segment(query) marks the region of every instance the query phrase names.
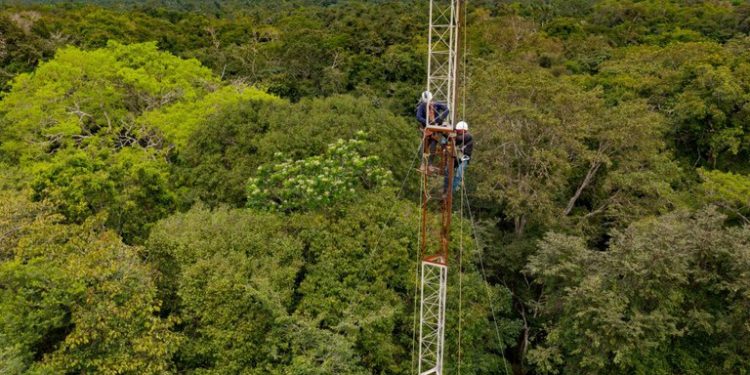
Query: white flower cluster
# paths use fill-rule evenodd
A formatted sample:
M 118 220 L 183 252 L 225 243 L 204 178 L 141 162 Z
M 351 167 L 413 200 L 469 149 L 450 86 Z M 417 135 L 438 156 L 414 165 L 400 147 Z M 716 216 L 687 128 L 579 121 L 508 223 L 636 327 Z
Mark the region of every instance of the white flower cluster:
M 358 134 L 358 138 L 347 141 L 339 139 L 328 147 L 325 154 L 295 161 L 285 160 L 271 167 L 260 167 L 257 176 L 249 180 L 247 186 L 248 206 L 256 208 L 286 210 L 311 209 L 329 206 L 335 202 L 346 201 L 354 198 L 359 189 L 370 189 L 387 184 L 391 178 L 391 172 L 379 166 L 379 159 L 375 156 L 361 156 L 358 150 L 365 143 L 360 139 L 365 134 Z M 284 155 L 276 154 L 277 159 L 282 159 Z

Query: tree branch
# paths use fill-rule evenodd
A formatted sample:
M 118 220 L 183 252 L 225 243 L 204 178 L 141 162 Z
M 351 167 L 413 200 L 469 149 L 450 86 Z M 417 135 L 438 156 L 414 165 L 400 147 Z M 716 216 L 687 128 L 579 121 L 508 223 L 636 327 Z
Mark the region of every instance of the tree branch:
M 563 216 L 568 216 L 574 207 L 577 200 L 580 196 L 585 188 L 590 184 L 594 176 L 597 172 L 601 165 L 601 161 L 594 161 L 591 165 L 584 179 L 578 188 L 573 196 L 569 201 L 567 206 L 563 213 Z

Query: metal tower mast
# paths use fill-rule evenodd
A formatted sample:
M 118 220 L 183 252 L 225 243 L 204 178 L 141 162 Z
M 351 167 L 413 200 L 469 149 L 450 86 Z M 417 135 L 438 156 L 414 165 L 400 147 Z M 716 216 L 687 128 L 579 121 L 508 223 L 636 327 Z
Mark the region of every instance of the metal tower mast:
M 443 374 L 445 337 L 446 294 L 447 290 L 448 256 L 452 207 L 452 183 L 454 175 L 455 149 L 455 135 L 454 130 L 457 99 L 456 90 L 456 76 L 458 61 L 458 29 L 461 0 L 430 0 L 429 15 L 427 90 L 433 94 L 433 101 L 447 104 L 451 110 L 445 124 L 427 125 L 423 141 L 423 147 L 427 148 L 428 140 L 436 135 L 442 134 L 447 141 L 441 143 L 433 156 L 439 158 L 439 173 L 422 172 L 421 254 L 420 310 L 418 375 Z M 441 211 L 440 217 L 430 216 L 430 211 Z M 433 197 L 442 197 L 439 201 Z
M 460 5 L 460 0 L 430 0 L 429 14 L 428 45 L 427 88 L 433 95 L 433 101 L 447 103 L 452 109 L 456 107 L 456 76 L 458 61 L 458 20 Z M 444 125 L 453 127 L 456 112 L 452 110 L 448 119 L 449 123 Z

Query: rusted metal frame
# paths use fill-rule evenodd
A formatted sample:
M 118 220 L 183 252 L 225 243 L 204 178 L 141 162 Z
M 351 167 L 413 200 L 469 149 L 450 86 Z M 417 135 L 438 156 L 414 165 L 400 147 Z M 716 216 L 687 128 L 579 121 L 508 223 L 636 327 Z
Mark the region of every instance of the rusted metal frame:
M 448 263 L 450 236 L 450 231 L 452 215 L 453 187 L 453 180 L 455 172 L 455 137 L 451 135 L 448 138 L 448 143 L 443 148 L 444 170 L 446 174 L 447 184 L 445 188 L 445 196 L 443 200 L 442 224 L 441 237 L 441 254 L 444 258 L 445 263 Z
M 427 245 L 427 222 L 428 210 L 429 194 L 428 190 L 429 186 L 428 176 L 429 156 L 429 144 L 429 140 L 431 136 L 426 130 L 423 134 L 422 147 L 422 177 L 422 188 L 421 223 L 421 246 L 420 250 L 422 258 L 426 255 Z

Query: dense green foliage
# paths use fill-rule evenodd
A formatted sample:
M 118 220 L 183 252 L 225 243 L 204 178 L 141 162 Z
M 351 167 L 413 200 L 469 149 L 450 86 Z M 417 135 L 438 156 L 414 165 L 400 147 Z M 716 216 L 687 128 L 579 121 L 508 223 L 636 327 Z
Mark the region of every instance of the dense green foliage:
M 555 373 L 560 366 L 570 373 L 615 373 L 619 372 L 663 374 L 678 373 L 745 373 L 750 366 L 748 346 L 735 344 L 750 339 L 749 332 L 741 326 L 750 319 L 750 313 L 746 308 L 750 302 L 750 247 L 750 227 L 723 229 L 724 218 L 711 209 L 690 215 L 680 212 L 641 222 L 614 236 L 607 252 L 589 251 L 580 238 L 551 233 L 540 244 L 540 252 L 531 258 L 527 270 L 549 294 L 542 313 L 549 314 L 552 322 L 546 344 L 530 352 L 531 360 L 547 373 Z
M 18 1 L 0 5 L 0 373 L 208 374 L 411 374 L 413 369 L 419 209 L 413 160 L 419 141 L 412 112 L 425 78 L 427 1 L 302 0 L 216 1 Z M 446 372 L 473 374 L 750 374 L 750 35 L 750 6 L 746 1 L 608 0 L 471 0 L 467 14 L 465 104 L 453 110 L 469 123 L 476 142 L 462 199 L 456 196 L 449 293 Z
M 274 165 L 260 167 L 256 176 L 249 179 L 247 185 L 248 207 L 285 211 L 303 209 L 319 209 L 351 201 L 364 189 L 381 187 L 389 183 L 391 172 L 379 166 L 378 156 L 363 156 L 356 150 L 363 145 L 365 133 L 360 132 L 357 139 L 346 141 L 341 139 L 327 147 L 325 154 L 295 161 L 284 159 L 281 153 L 275 155 L 280 162 Z
M 35 200 L 49 200 L 70 221 L 81 222 L 91 215 L 104 211 L 108 212 L 108 223 L 128 240 L 142 239 L 149 225 L 172 211 L 176 203 L 175 193 L 169 185 L 169 158 L 203 119 L 220 108 L 241 101 L 274 99 L 270 95 L 242 85 L 222 87 L 219 80 L 195 60 L 183 60 L 157 50 L 154 43 L 124 46 L 112 41 L 106 48 L 93 51 L 84 51 L 74 48 L 61 49 L 51 61 L 41 64 L 33 74 L 21 74 L 14 79 L 12 91 L 0 100 L 0 110 L 4 115 L 0 124 L 0 154 L 3 159 L 18 166 L 31 181 Z
M 411 353 L 412 298 L 414 290 L 414 259 L 416 248 L 416 208 L 406 202 L 397 202 L 381 194 L 368 194 L 332 217 L 316 213 L 294 214 L 290 217 L 237 209 L 212 211 L 195 209 L 162 222 L 154 230 L 146 246 L 152 259 L 164 276 L 161 283 L 167 310 L 180 315 L 186 340 L 177 353 L 180 367 L 188 368 L 205 367 L 216 373 L 234 373 L 250 370 L 259 373 L 409 373 Z M 464 295 L 466 314 L 464 345 L 476 350 L 466 361 L 490 374 L 500 364 L 501 358 L 490 354 L 497 341 L 486 317 L 489 313 L 484 294 Z M 464 276 L 467 287 L 478 291 L 483 281 L 474 271 L 467 270 Z M 516 328 L 510 321 L 503 329 L 504 340 L 511 340 Z M 381 225 L 389 221 L 387 236 L 379 238 Z M 390 205 L 395 205 L 396 215 L 390 215 Z
M 161 305 L 150 266 L 141 261 L 138 249 L 123 244 L 116 233 L 102 230 L 102 217 L 94 216 L 81 225 L 64 224 L 60 216 L 52 214 L 49 206 L 31 202 L 21 197 L 3 193 L 0 208 L 4 218 L 0 222 L 3 239 L 0 250 L 3 261 L 0 265 L 0 310 L 2 314 L 0 321 L 0 370 L 9 374 L 30 373 L 37 374 L 60 373 L 160 373 L 171 367 L 170 360 L 179 336 L 170 329 L 174 319 L 161 319 L 158 314 Z

